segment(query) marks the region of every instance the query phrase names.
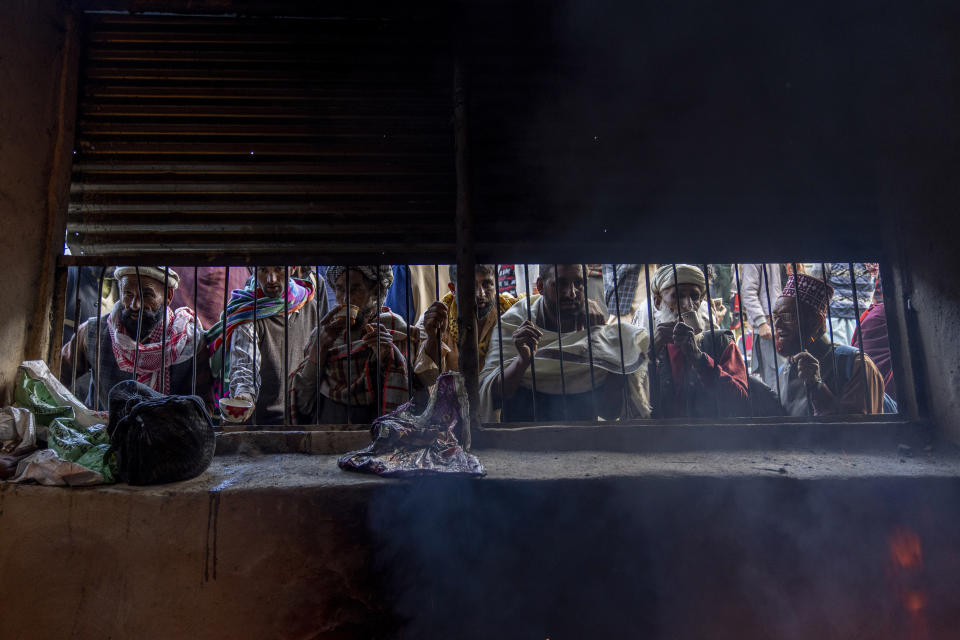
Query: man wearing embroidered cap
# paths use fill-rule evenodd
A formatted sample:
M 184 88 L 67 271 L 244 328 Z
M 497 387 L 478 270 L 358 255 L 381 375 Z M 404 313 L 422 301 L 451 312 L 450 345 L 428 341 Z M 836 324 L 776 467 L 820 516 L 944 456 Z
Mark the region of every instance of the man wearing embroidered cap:
M 100 318 L 100 354 L 97 358 L 96 318 L 91 318 L 82 323 L 74 337 L 62 347 L 60 380 L 65 382 L 71 378 L 75 357 L 78 375 L 90 370 L 92 374 L 85 403 L 92 408 L 106 409 L 109 391 L 116 383 L 133 378 L 136 370 L 136 380 L 161 393 L 187 395 L 192 393 L 193 357 L 197 352 L 197 394 L 207 399 L 211 385 L 203 328 L 197 324 L 196 330 L 198 345 L 194 343 L 194 313 L 187 306 L 172 310 L 169 305 L 180 278 L 173 269 L 150 266 L 120 266 L 113 271 L 119 285 L 120 299 L 110 311 Z M 99 373 L 99 399 L 94 397 Z
M 687 264 L 666 264 L 657 269 L 651 285 L 655 310 L 656 329 L 654 335 L 659 393 L 654 405 L 658 417 L 713 417 L 719 412 L 723 415 L 746 415 L 748 382 L 745 363 L 730 332 L 721 332 L 717 329 L 702 332 L 698 312 L 706 292 L 706 280 L 701 268 Z M 717 341 L 705 346 L 705 340 Z
M 826 312 L 833 293 L 832 287 L 821 280 L 805 274 L 795 274 L 790 276 L 773 309 L 774 341 L 778 353 L 789 360 L 780 367 L 780 400 L 787 414 L 792 416 L 880 413 L 884 413 L 884 391 L 883 378 L 869 357 L 862 358 L 855 348 L 831 344 L 826 335 Z

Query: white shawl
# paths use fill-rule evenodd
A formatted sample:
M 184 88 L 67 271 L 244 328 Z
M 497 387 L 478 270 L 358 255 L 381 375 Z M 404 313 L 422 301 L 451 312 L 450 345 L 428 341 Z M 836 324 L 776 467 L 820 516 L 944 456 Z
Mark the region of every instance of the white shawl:
M 628 375 L 628 401 L 626 406 L 621 406 L 619 414 L 623 418 L 650 417 L 648 395 L 647 370 L 649 343 L 648 332 L 625 322 L 620 328 L 615 324 L 591 327 L 594 382 L 598 391 L 609 374 L 620 375 L 622 371 Z M 543 297 L 534 294 L 530 308 L 531 319 L 543 333 L 534 359 L 537 392 L 560 395 L 563 390 L 560 373 L 560 344 L 562 336 L 563 365 L 565 389 L 569 395 L 591 391 L 590 354 L 586 330 L 559 334 L 543 328 Z M 480 378 L 480 417 L 483 422 L 497 422 L 498 407 L 493 395 L 500 369 L 500 350 L 502 341 L 504 369 L 518 357 L 512 338 L 513 334 L 527 318 L 528 299 L 522 299 L 501 316 L 503 339 L 498 331 L 493 332 Z M 522 387 L 532 389 L 531 369 L 527 368 L 520 382 Z M 623 365 L 621 369 L 620 335 L 622 335 Z

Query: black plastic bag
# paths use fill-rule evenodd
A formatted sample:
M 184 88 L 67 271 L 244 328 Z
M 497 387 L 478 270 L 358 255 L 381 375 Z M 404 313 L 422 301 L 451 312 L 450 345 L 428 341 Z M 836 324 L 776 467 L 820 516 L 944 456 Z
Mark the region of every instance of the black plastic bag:
M 160 484 L 193 478 L 205 471 L 211 462 L 215 447 L 215 436 L 211 420 L 200 398 L 195 396 L 163 395 L 136 381 L 130 380 L 118 383 L 109 391 L 109 418 L 108 431 L 115 454 L 120 479 L 132 485 Z

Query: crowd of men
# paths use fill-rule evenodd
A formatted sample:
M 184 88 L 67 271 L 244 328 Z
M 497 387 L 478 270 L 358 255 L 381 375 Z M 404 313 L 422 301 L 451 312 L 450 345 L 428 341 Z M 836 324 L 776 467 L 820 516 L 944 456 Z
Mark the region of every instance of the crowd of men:
M 484 422 L 566 421 L 755 416 L 807 416 L 896 412 L 893 380 L 876 264 L 711 265 L 707 274 L 699 265 L 591 265 L 568 264 L 476 266 L 475 279 L 480 377 L 480 415 Z M 441 372 L 460 370 L 456 267 L 444 269 L 449 281 L 441 297 L 403 266 L 264 267 L 185 278 L 172 268 L 119 266 L 114 270 L 118 299 L 98 320 L 95 313 L 78 326 L 62 348 L 61 380 L 90 372 L 86 404 L 104 409 L 109 388 L 132 377 L 162 393 L 200 395 L 214 412 L 224 403 L 241 409 L 223 417 L 237 422 L 259 424 L 369 422 L 411 400 L 422 402 Z M 203 291 L 205 280 L 220 284 L 220 291 Z M 224 309 L 223 287 L 233 285 Z

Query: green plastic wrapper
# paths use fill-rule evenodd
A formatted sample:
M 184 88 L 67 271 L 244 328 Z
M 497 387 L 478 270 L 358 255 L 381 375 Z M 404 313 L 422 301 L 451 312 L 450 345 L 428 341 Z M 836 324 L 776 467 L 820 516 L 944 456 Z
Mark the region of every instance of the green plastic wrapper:
M 48 446 L 62 459 L 74 462 L 102 475 L 106 483 L 115 483 L 116 463 L 111 447 L 106 425 L 98 424 L 87 427 L 79 426 L 74 419 L 56 418 L 50 423 L 48 431 Z
M 49 370 L 43 361 L 24 361 L 18 369 L 15 384 L 14 399 L 17 406 L 30 411 L 34 416 L 38 429 L 38 437 L 47 441 L 49 447 L 62 459 L 74 462 L 102 475 L 108 484 L 116 481 L 116 465 L 105 423 L 107 417 L 106 413 L 92 411 L 80 402 Z

